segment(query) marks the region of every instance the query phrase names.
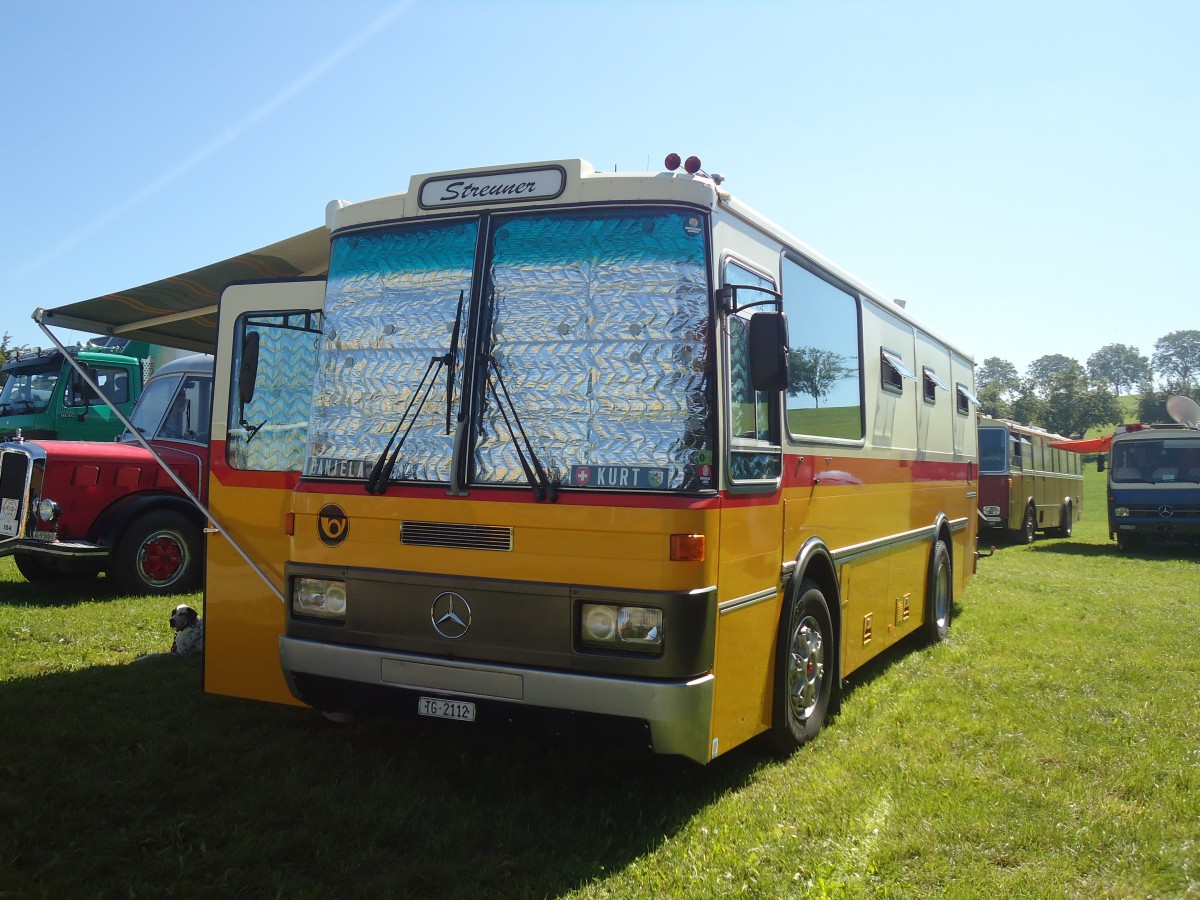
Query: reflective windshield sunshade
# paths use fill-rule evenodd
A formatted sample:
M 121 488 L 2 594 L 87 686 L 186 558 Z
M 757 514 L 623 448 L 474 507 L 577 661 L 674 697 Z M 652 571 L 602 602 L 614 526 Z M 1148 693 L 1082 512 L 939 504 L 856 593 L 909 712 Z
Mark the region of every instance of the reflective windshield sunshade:
M 681 211 L 623 210 L 533 215 L 496 220 L 489 281 L 494 297 L 490 334 L 492 354 L 532 446 L 549 472 L 566 486 L 636 489 L 678 489 L 686 487 L 709 455 L 705 374 L 708 297 L 706 241 L 699 217 Z M 494 392 L 487 392 L 474 452 L 474 479 L 486 483 L 521 483 L 525 477 Z
M 489 216 L 484 219 L 407 223 L 340 235 L 333 240 L 322 341 L 304 471 L 307 476 L 361 479 L 370 493 L 382 493 L 390 481 L 530 486 L 538 499 L 554 500 L 558 487 L 630 490 L 692 490 L 713 488 L 711 430 L 708 414 L 709 260 L 704 217 L 681 210 L 644 207 Z M 487 221 L 486 259 L 475 259 L 479 222 Z M 455 446 L 461 448 L 460 472 L 453 472 Z
M 392 227 L 338 237 L 332 244 L 323 341 L 313 397 L 313 409 L 304 470 L 307 475 L 337 474 L 365 479 L 386 445 L 390 433 L 415 398 L 433 358 L 447 354 L 461 295 L 469 302 L 478 223 L 457 221 Z M 449 481 L 454 436 L 446 431 L 444 380 L 440 389 L 419 412 L 391 477 L 420 481 Z M 455 395 L 461 396 L 461 348 Z M 464 316 L 460 329 L 468 327 Z

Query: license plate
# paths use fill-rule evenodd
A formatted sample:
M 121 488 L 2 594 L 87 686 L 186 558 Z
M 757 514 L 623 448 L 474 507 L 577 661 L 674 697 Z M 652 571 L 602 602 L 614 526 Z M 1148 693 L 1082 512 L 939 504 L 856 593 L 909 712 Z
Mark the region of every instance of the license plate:
M 425 716 L 469 722 L 475 721 L 476 715 L 476 708 L 474 703 L 470 702 L 428 697 L 418 697 L 418 714 Z

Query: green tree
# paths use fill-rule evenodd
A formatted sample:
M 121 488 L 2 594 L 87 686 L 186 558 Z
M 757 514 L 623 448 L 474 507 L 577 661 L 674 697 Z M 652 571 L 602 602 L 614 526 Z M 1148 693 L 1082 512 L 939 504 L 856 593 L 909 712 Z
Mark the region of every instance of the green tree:
M 1020 386 L 1020 378 L 1016 368 L 1010 361 L 995 357 L 985 359 L 977 374 L 976 387 L 980 390 L 994 385 L 1001 393 L 1010 397 L 1016 394 Z
M 4 332 L 0 337 L 0 367 L 12 356 L 27 349 L 25 346 L 10 346 L 11 336 L 9 332 Z M 0 388 L 7 379 L 7 375 L 0 373 Z
M 1152 364 L 1154 371 L 1166 384 L 1181 388 L 1175 392 L 1189 395 L 1195 389 L 1200 378 L 1200 330 L 1182 330 L 1169 333 L 1156 341 Z
M 1116 396 L 1124 395 L 1146 378 L 1150 371 L 1149 361 L 1132 346 L 1114 343 L 1105 346 L 1087 358 L 1087 372 L 1093 382 L 1109 385 Z
M 1035 425 L 1070 438 L 1082 438 L 1089 429 L 1111 424 L 1116 425 L 1123 421 L 1122 409 L 1116 398 L 1105 385 L 1090 383 L 1084 368 L 1071 359 L 1071 364 L 1049 374 L 1044 381 L 1038 382 L 1031 378 L 1026 378 L 1014 403 L 1012 419 L 1027 424 Z
M 1068 373 L 1086 378 L 1086 373 L 1082 366 L 1075 360 L 1062 354 L 1052 354 L 1040 357 L 1031 362 L 1025 373 L 1025 379 L 1036 394 L 1045 398 L 1053 378 Z
M 1040 424 L 1048 430 L 1073 438 L 1082 438 L 1089 429 L 1110 424 L 1115 426 L 1123 421 L 1122 409 L 1111 391 L 1104 385 L 1091 384 L 1081 370 L 1068 370 L 1051 377 L 1046 389 L 1046 407 L 1043 413 L 1045 419 Z
M 788 394 L 792 396 L 807 395 L 813 397 L 815 406 L 819 408 L 821 400 L 828 395 L 837 382 L 856 374 L 856 370 L 848 366 L 846 357 L 832 351 L 811 347 L 799 347 L 791 350 L 789 356 Z
M 1030 379 L 1026 379 L 1021 382 L 1016 395 L 1011 404 L 1012 413 L 1009 418 L 1024 424 L 1041 425 L 1047 419 L 1046 402 L 1038 393 L 1034 382 Z
M 1140 386 L 1137 416 L 1137 421 L 1144 423 L 1155 423 L 1164 422 L 1168 419 L 1165 407 L 1166 401 L 1172 394 L 1168 390 L 1157 391 L 1151 378 L 1147 376 Z
M 976 392 L 980 402 L 980 410 L 983 414 L 996 418 L 1014 419 L 1013 402 L 1020 390 L 1021 382 L 1017 369 L 1011 362 L 998 357 L 991 357 L 984 360 L 977 373 L 976 380 Z
M 983 387 L 978 387 L 976 392 L 980 402 L 980 412 L 993 418 L 1014 419 L 1013 404 L 1006 397 L 1000 382 L 990 381 L 983 385 Z

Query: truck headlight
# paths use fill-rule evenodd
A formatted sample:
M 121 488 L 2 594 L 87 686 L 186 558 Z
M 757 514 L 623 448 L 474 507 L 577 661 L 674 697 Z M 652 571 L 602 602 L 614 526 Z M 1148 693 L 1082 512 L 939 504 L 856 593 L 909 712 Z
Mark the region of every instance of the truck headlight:
M 1000 515 L 1000 510 L 999 506 L 984 506 L 982 510 L 984 516 L 992 517 L 996 517 Z
M 347 595 L 345 581 L 302 577 L 295 580 L 293 586 L 292 607 L 294 614 L 344 620 L 347 608 Z
M 1115 517 L 1128 517 L 1130 514 L 1128 507 L 1119 506 L 1114 508 L 1113 513 Z
M 631 650 L 649 653 L 661 653 L 663 638 L 663 612 L 659 608 L 588 603 L 581 607 L 581 639 L 584 644 L 610 649 Z
M 51 499 L 43 498 L 37 503 L 37 516 L 40 521 L 49 524 L 56 522 L 60 515 L 61 511 L 59 505 Z

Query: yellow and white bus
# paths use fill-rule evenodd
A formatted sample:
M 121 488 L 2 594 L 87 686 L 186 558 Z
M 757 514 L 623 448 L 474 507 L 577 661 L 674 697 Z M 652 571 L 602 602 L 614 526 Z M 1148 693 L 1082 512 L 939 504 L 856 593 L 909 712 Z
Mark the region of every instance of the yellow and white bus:
M 1059 446 L 1070 442 L 1064 437 L 1041 428 L 981 415 L 979 423 L 980 475 L 979 509 L 984 529 L 1000 532 L 1025 544 L 1035 541 L 1038 530 L 1069 539 L 1083 512 L 1081 455 Z
M 220 300 L 205 610 L 207 691 L 342 711 L 402 711 L 469 722 L 508 717 L 514 706 L 614 717 L 646 725 L 653 749 L 704 763 L 762 733 L 787 750 L 815 736 L 850 673 L 910 634 L 941 641 L 975 567 L 977 440 L 972 360 L 888 301 L 731 196 L 720 178 L 672 155 L 662 173 L 600 173 L 579 159 L 415 176 L 405 193 L 327 208 L 328 257 L 294 277 L 229 285 Z

